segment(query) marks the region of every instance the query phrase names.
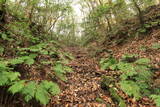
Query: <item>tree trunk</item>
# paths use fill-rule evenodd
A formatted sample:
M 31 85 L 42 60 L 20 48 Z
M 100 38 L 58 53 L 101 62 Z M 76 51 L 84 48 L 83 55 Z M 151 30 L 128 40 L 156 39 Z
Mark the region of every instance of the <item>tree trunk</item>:
M 106 15 L 106 18 L 109 30 L 110 32 L 112 29 L 112 28 L 108 17 Z
M 134 5 L 138 12 L 138 16 L 140 24 L 143 25 L 144 24 L 143 15 L 143 14 L 140 8 L 136 2 L 135 0 L 132 0 L 134 4 Z
M 2 4 L 1 5 L 1 11 L 0 22 L 6 23 L 5 22 L 5 16 L 7 12 L 6 11 L 6 0 L 3 0 Z

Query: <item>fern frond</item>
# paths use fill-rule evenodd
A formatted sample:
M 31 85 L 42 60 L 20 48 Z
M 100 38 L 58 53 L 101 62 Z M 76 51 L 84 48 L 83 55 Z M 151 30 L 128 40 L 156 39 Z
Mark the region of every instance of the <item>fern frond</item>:
M 117 65 L 119 70 L 123 72 L 135 72 L 135 70 L 132 64 L 129 63 L 119 62 L 118 65 Z
M 121 81 L 120 84 L 122 90 L 130 96 L 134 96 L 135 99 L 139 100 L 141 97 L 140 88 L 139 87 L 135 82 L 131 81 Z
M 146 65 L 150 63 L 150 60 L 147 58 L 141 58 L 139 59 L 134 63 L 142 65 Z
M 101 59 L 100 63 L 101 69 L 106 70 L 104 69 L 109 69 L 109 67 L 114 65 L 117 64 L 117 60 L 115 58 L 111 57 L 107 59 Z

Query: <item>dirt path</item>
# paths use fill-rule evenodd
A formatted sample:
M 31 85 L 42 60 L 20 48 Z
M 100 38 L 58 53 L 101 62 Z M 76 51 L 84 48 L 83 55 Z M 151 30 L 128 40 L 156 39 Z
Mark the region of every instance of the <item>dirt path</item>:
M 54 100 L 52 104 L 57 107 L 106 107 L 105 103 L 111 101 L 103 91 L 100 86 L 100 83 L 101 75 L 97 73 L 98 68 L 98 64 L 97 63 L 94 59 L 89 57 L 87 52 L 85 49 L 77 48 L 70 48 L 69 51 L 75 56 L 75 60 L 72 61 L 69 65 L 73 68 L 74 72 L 68 75 L 68 79 L 67 83 L 64 83 L 63 88 L 64 88 L 61 94 L 55 98 L 54 96 Z M 103 103 L 101 104 L 96 101 L 96 98 L 103 98 L 105 101 L 104 105 Z
M 101 71 L 99 67 L 98 63 L 95 59 L 90 57 L 89 54 L 85 48 L 80 48 L 74 47 L 76 48 L 69 48 L 67 51 L 71 53 L 75 56 L 75 59 L 74 60 L 70 62 L 69 66 L 73 68 L 74 72 L 67 75 L 68 81 L 65 83 L 61 83 L 61 86 L 62 92 L 59 96 L 53 97 L 51 105 L 48 105 L 48 107 L 118 107 L 118 105 L 112 100 L 110 95 L 109 94 L 109 93 L 102 89 L 100 85 L 101 83 L 101 77 L 102 75 L 113 76 L 119 76 L 118 72 L 114 71 Z M 155 107 L 154 103 L 150 99 L 146 98 L 145 97 L 138 101 L 136 101 L 123 93 L 120 89 L 118 92 L 118 93 L 124 100 L 127 105 L 127 107 Z M 101 99 L 101 101 L 97 101 L 97 99 Z

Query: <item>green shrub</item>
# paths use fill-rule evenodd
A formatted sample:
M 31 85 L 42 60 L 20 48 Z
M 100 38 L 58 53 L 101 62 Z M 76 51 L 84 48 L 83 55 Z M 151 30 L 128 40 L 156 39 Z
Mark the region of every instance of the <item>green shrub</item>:
M 100 64 L 101 69 L 105 70 L 110 68 L 111 69 L 116 69 L 116 66 L 114 66 L 117 62 L 117 60 L 115 58 L 111 57 L 107 59 L 102 58 L 104 59 L 101 59 Z
M 14 59 L 12 59 L 8 62 L 12 65 L 15 65 L 24 63 L 25 64 L 30 65 L 34 64 L 35 60 L 34 59 L 35 57 L 31 55 L 30 56 L 26 56 L 18 57 Z
M 24 97 L 24 98 L 27 102 L 33 99 L 35 99 L 41 103 L 41 104 L 45 105 L 49 102 L 50 98 L 50 96 L 59 94 L 60 92 L 59 86 L 55 83 L 47 81 L 44 80 L 44 81 L 39 82 L 23 80 L 20 80 L 20 73 L 18 72 L 13 72 L 12 69 L 14 69 L 8 66 L 11 65 L 15 65 L 23 63 L 26 61 L 27 63 L 25 64 L 33 64 L 33 61 L 29 58 L 31 57 L 20 57 L 7 61 L 1 61 L 0 66 L 0 86 L 9 86 L 9 88 L 8 90 L 13 94 L 19 93 L 25 96 Z M 66 68 L 68 71 L 70 70 Z
M 67 72 L 73 72 L 73 71 L 70 67 L 66 66 L 59 61 L 57 61 L 53 67 L 52 69 L 57 77 L 62 80 L 65 81 L 67 81 L 67 79 L 65 75 Z
M 141 99 L 140 87 L 138 86 L 139 85 L 132 81 L 127 80 L 129 81 L 121 81 L 120 84 L 121 88 L 126 94 L 130 96 L 134 96 L 134 98 L 138 100 L 140 97 Z
M 19 93 L 23 95 L 24 95 L 25 102 L 26 100 L 27 102 L 33 99 L 34 98 L 42 104 L 45 105 L 49 103 L 50 97 L 50 96 L 59 94 L 60 92 L 59 86 L 57 84 L 50 81 L 50 82 L 45 80 L 39 83 L 37 83 L 34 81 L 32 81 L 28 82 L 24 80 L 19 80 L 21 81 L 15 82 L 13 83 L 8 90 L 12 93 L 15 94 L 15 93 Z
M 123 58 L 119 62 L 117 61 L 113 61 L 118 63 L 111 63 L 113 59 L 107 60 L 109 59 L 104 59 L 99 63 L 103 65 L 100 67 L 107 66 L 104 64 L 108 64 L 107 67 L 108 68 L 112 68 L 110 67 L 115 66 L 117 70 L 121 72 L 119 84 L 121 89 L 128 95 L 135 98 L 137 100 L 138 100 L 144 96 L 146 96 L 150 97 L 151 94 L 155 93 L 152 89 L 152 85 L 151 85 L 153 74 L 150 69 L 150 60 L 146 58 L 133 59 L 135 60 L 131 62 L 125 61 L 130 58 L 135 58 L 135 55 L 127 56 L 129 55 L 121 57 Z M 156 103 L 159 107 L 159 95 L 155 96 L 151 96 L 151 98 L 155 100 Z M 106 63 L 101 63 L 104 62 Z

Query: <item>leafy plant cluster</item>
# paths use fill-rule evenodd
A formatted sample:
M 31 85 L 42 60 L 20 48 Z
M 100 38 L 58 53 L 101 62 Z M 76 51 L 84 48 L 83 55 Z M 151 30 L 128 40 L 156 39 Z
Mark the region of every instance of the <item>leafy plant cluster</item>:
M 62 51 L 62 46 L 59 42 L 58 43 L 59 39 L 58 35 L 60 32 L 63 37 L 68 37 L 72 38 L 74 35 L 74 31 L 75 27 L 73 19 L 71 16 L 72 12 L 71 3 L 67 1 L 62 3 L 57 1 L 48 0 L 44 1 L 36 0 L 29 0 L 31 1 L 25 0 L 16 1 L 8 0 L 2 0 L 0 3 L 0 37 L 0 86 L 5 86 L 9 87 L 8 91 L 14 94 L 18 93 L 24 96 L 25 101 L 30 102 L 28 101 L 35 100 L 41 104 L 45 105 L 50 101 L 51 96 L 56 95 L 60 93 L 60 89 L 58 85 L 50 80 L 57 80 L 59 79 L 63 81 L 67 81 L 66 72 L 72 72 L 72 69 L 66 65 L 69 60 L 73 59 L 73 56 L 67 53 Z M 46 67 L 50 70 L 46 74 L 47 81 L 41 77 L 37 80 L 32 78 L 32 72 L 37 72 Z M 60 21 L 67 24 L 61 25 Z M 23 79 L 22 80 L 21 76 L 26 75 Z M 35 68 L 35 71 L 34 71 L 30 68 Z M 22 75 L 21 69 L 24 70 Z M 40 76 L 41 72 L 39 72 L 38 76 Z M 65 18 L 66 22 L 63 22 Z M 68 22 L 72 23 L 68 25 Z M 28 73 L 29 75 L 25 74 Z
M 15 41 L 19 41 L 15 43 L 20 44 L 25 44 L 22 42 L 27 42 L 29 41 L 33 43 L 38 43 L 36 42 L 40 41 L 40 37 L 36 37 L 35 33 L 34 32 L 37 32 L 35 31 L 33 32 L 33 28 L 34 29 L 39 30 L 33 27 L 32 28 L 31 30 L 30 25 L 31 27 L 30 23 L 29 23 L 25 21 L 19 22 L 21 21 L 15 21 L 10 23 L 4 26 L 9 29 L 8 30 L 9 35 L 15 36 L 14 37 L 13 41 L 14 40 Z M 39 35 L 41 35 L 40 33 Z
M 65 60 L 74 58 L 69 54 L 64 52 L 62 52 L 58 51 L 57 48 L 50 47 L 54 45 L 52 45 L 45 43 L 39 43 L 41 44 L 34 45 L 27 48 L 18 48 L 17 53 L 17 57 L 9 59 L 1 58 L 0 61 L 0 86 L 9 86 L 9 87 L 8 91 L 12 93 L 13 94 L 19 93 L 24 96 L 25 101 L 29 102 L 30 101 L 33 99 L 35 99 L 39 102 L 44 105 L 48 104 L 49 100 L 50 100 L 51 96 L 56 95 L 60 93 L 60 89 L 58 85 L 55 83 L 51 81 L 44 80 L 40 81 L 30 80 L 20 80 L 21 72 L 17 72 L 15 71 L 15 67 L 21 64 L 24 64 L 30 66 L 28 67 L 32 67 L 32 65 L 38 63 L 39 66 L 50 65 L 52 70 L 52 78 L 55 78 L 55 76 L 62 80 L 63 81 L 67 81 L 67 79 L 65 75 L 68 72 L 72 72 L 72 69 L 69 67 L 65 65 L 66 64 L 66 60 L 64 64 L 64 59 Z M 42 55 L 45 55 L 49 57 L 50 59 L 54 59 L 56 61 L 55 62 L 52 60 L 37 60 L 38 57 Z
M 153 50 L 159 50 L 160 48 L 160 43 L 153 43 L 150 47 L 142 45 L 138 48 L 142 51 Z
M 152 85 L 152 81 L 153 73 L 150 69 L 150 60 L 146 58 L 137 58 L 137 55 L 124 55 L 120 61 L 117 61 L 115 58 L 111 57 L 107 59 L 102 59 L 100 62 L 101 68 L 105 70 L 109 69 L 113 70 L 117 70 L 117 72 L 121 72 L 120 79 L 119 83 L 118 84 L 123 91 L 128 95 L 133 97 L 137 100 L 141 99 L 143 96 L 147 96 L 153 99 L 157 105 L 158 106 L 160 106 L 159 104 L 160 102 L 159 98 L 160 94 L 158 91 L 158 94 L 156 91 L 160 89 L 153 89 Z M 153 94 L 155 94 L 156 92 L 156 95 Z
M 139 27 L 138 32 L 142 33 L 146 33 L 148 31 L 152 28 L 157 26 L 160 25 L 160 20 L 158 19 L 159 20 L 149 21 L 151 22 L 147 22 L 143 25 L 144 26 L 140 28 Z
M 67 72 L 73 72 L 71 68 L 62 64 L 60 61 L 59 62 L 58 60 L 52 68 L 56 76 L 63 81 L 67 81 L 67 79 L 65 75 Z
M 9 91 L 13 94 L 19 93 L 23 95 L 26 102 L 33 100 L 31 99 L 35 99 L 42 104 L 45 105 L 49 102 L 51 96 L 60 93 L 60 89 L 58 85 L 55 83 L 51 81 L 41 80 L 43 81 L 26 80 L 22 80 L 20 79 L 21 75 L 21 71 L 20 70 L 16 71 L 16 67 L 20 65 L 25 65 L 29 67 L 30 69 L 33 66 L 39 67 L 43 67 L 47 65 L 52 71 L 51 74 L 51 78 L 57 78 L 63 81 L 67 81 L 66 74 L 68 72 L 72 72 L 71 68 L 65 65 L 66 64 L 67 64 L 69 60 L 73 59 L 73 56 L 65 52 L 63 52 L 59 49 L 62 49 L 59 43 L 54 40 L 48 40 L 45 38 L 42 39 L 40 35 L 39 37 L 31 31 L 34 29 L 30 29 L 30 26 L 28 22 L 26 22 L 17 21 L 4 25 L 7 27 L 6 31 L 1 32 L 0 34 L 0 38 L 2 39 L 0 47 L 0 57 L 1 55 L 0 62 L 0 86 L 9 86 Z M 12 57 L 10 55 L 6 55 L 9 53 L 13 54 L 12 55 Z M 5 57 L 7 56 L 11 57 L 11 58 Z M 46 76 L 50 77 L 50 74 Z
M 34 58 L 39 55 L 47 55 L 51 57 L 52 58 L 54 58 L 55 62 L 51 61 L 41 60 L 40 58 L 40 63 L 43 65 L 49 65 L 53 66 L 51 68 L 54 72 L 54 73 L 57 77 L 63 81 L 65 81 L 68 79 L 65 76 L 66 73 L 68 72 L 72 72 L 72 69 L 64 64 L 67 64 L 69 60 L 73 59 L 75 58 L 71 55 L 67 53 L 58 51 L 57 49 L 49 46 L 49 44 L 45 43 L 41 43 L 43 44 L 37 44 L 39 45 L 32 46 L 28 48 L 22 48 L 18 49 L 20 50 L 19 54 L 22 55 L 28 55 L 31 57 L 29 58 Z M 28 63 L 31 64 L 33 64 L 34 60 L 33 59 L 29 59 Z
M 42 104 L 46 105 L 49 101 L 51 95 L 56 95 L 60 93 L 60 89 L 58 85 L 56 83 L 49 81 L 44 80 L 40 82 L 33 81 L 29 80 L 21 80 L 19 77 L 22 75 L 18 72 L 13 72 L 13 67 L 10 66 L 22 63 L 20 59 L 14 59 L 12 60 L 4 61 L 0 61 L 0 86 L 9 86 L 8 92 L 9 91 L 13 94 L 19 93 L 23 95 L 25 100 L 27 102 L 35 98 L 38 101 Z

